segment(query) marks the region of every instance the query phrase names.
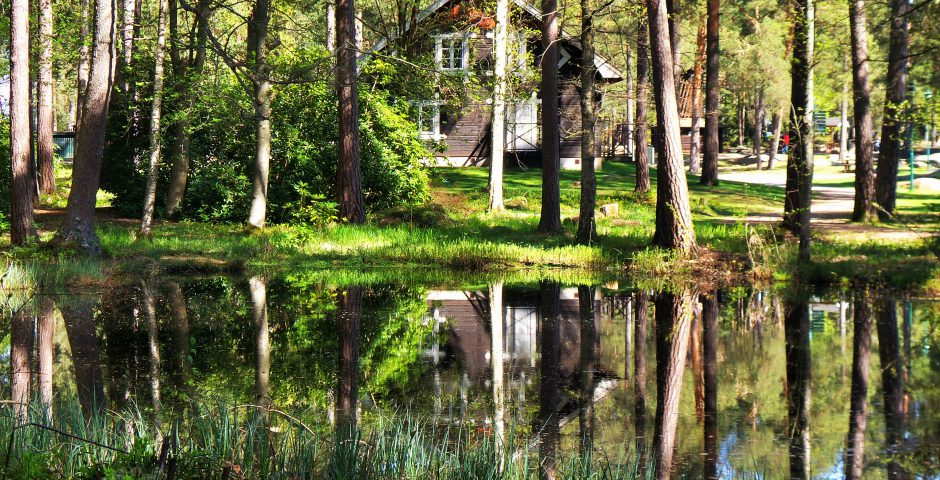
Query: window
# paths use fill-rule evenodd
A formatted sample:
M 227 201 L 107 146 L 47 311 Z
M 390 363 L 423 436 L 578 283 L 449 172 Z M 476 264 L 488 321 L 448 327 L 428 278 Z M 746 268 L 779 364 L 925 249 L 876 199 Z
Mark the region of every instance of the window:
M 437 37 L 436 48 L 436 57 L 439 68 L 444 71 L 464 71 L 467 69 L 468 43 L 466 35 L 460 33 L 456 33 Z
M 430 101 L 415 102 L 416 122 L 421 139 L 439 140 L 443 138 L 440 131 L 440 102 Z

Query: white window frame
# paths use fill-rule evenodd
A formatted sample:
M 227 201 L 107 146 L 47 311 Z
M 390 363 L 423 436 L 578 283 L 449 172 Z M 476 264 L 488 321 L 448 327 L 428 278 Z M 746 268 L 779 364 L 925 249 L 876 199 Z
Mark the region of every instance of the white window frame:
M 435 58 L 438 69 L 444 72 L 465 72 L 468 70 L 469 46 L 468 35 L 460 32 L 453 33 L 435 36 Z M 461 54 L 461 65 L 457 67 L 451 65 L 445 67 L 443 55 L 444 50 L 443 46 L 445 41 L 452 42 L 450 48 L 453 52 L 454 44 L 459 41 Z
M 440 128 L 441 126 L 440 101 L 417 101 L 413 103 L 417 114 L 416 123 L 419 130 L 419 136 L 421 139 L 438 141 L 447 137 L 441 134 Z M 424 130 L 425 121 L 425 115 L 431 115 L 431 130 Z

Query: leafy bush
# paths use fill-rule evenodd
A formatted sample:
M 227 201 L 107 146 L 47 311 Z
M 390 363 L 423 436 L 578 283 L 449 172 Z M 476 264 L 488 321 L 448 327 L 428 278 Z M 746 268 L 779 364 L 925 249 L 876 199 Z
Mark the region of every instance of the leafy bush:
M 338 132 L 336 96 L 330 81 L 318 81 L 280 87 L 272 105 L 272 146 L 268 198 L 268 222 L 273 223 L 292 222 L 319 225 L 330 222 L 336 212 L 335 196 Z M 238 84 L 217 79 L 213 85 L 204 85 L 190 116 L 193 127 L 189 181 L 182 212 L 184 218 L 215 222 L 243 222 L 249 210 L 255 153 L 253 113 L 250 102 Z M 417 136 L 416 127 L 399 107 L 391 105 L 380 95 L 364 91 L 360 95 L 360 154 L 363 196 L 369 211 L 422 204 L 429 198 L 426 162 L 433 155 Z M 128 214 L 138 214 L 142 204 L 144 167 L 135 163 L 122 145 L 114 144 L 108 149 L 115 154 L 107 156 L 101 187 L 115 194 L 114 204 Z M 166 145 L 158 193 L 158 206 L 161 193 L 165 191 L 170 168 L 169 149 Z M 183 114 L 174 110 L 171 98 L 168 117 Z

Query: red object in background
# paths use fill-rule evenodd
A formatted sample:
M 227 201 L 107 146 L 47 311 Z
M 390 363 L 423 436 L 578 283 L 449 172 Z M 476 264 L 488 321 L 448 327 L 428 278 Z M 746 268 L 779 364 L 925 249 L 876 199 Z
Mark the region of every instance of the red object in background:
M 789 146 L 790 138 L 789 134 L 787 133 L 788 134 L 784 134 L 782 139 L 783 143 L 785 146 Z

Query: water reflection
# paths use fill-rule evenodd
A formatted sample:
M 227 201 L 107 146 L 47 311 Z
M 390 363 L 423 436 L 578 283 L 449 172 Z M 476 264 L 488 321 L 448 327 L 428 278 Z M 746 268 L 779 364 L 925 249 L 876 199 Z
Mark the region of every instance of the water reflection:
M 326 431 L 333 422 L 340 432 L 369 424 L 378 416 L 408 411 L 437 429 L 464 428 L 514 450 L 493 460 L 517 459 L 526 446 L 544 478 L 560 478 L 572 454 L 631 464 L 654 477 L 774 477 L 778 469 L 797 479 L 812 476 L 866 478 L 884 471 L 892 478 L 936 475 L 940 414 L 929 407 L 940 403 L 940 374 L 935 367 L 940 335 L 940 303 L 925 300 L 902 306 L 890 296 L 864 290 L 812 297 L 757 290 L 652 292 L 623 285 L 566 287 L 556 282 L 527 285 L 493 283 L 463 290 L 401 284 L 338 286 L 296 278 L 260 278 L 149 282 L 111 288 L 98 295 L 41 295 L 8 312 L 9 346 L 5 354 L 4 396 L 18 406 L 37 402 L 49 416 L 59 400 L 75 397 L 84 414 L 136 405 L 163 433 L 198 403 L 254 404 L 307 414 Z M 869 388 L 868 371 L 881 365 L 881 383 Z M 877 344 L 878 358 L 868 358 Z

